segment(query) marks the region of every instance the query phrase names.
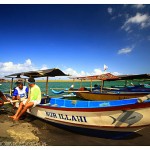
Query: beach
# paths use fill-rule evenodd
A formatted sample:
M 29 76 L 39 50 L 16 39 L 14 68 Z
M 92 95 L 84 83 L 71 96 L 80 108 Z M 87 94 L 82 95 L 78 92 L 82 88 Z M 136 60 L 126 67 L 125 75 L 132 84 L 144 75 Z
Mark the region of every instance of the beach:
M 98 132 L 93 133 L 95 132 L 86 131 L 86 132 L 77 130 L 73 130 L 65 128 L 59 127 L 51 123 L 38 118 L 28 114 L 26 114 L 18 121 L 14 121 L 10 118 L 7 116 L 15 114 L 15 110 L 11 110 L 13 109 L 9 105 L 4 107 L 4 109 L 1 108 L 0 115 L 0 145 L 3 146 L 17 146 L 21 145 L 28 146 L 149 146 L 150 137 L 149 135 L 150 131 L 150 127 L 147 127 L 141 130 L 136 133 L 122 134 L 117 134 Z

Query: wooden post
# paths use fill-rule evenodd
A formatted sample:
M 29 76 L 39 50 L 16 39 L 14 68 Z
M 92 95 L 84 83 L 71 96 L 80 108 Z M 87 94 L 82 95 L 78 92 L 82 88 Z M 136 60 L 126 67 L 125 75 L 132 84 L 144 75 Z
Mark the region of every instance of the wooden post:
M 91 80 L 91 93 L 92 91 L 92 78 Z
M 104 83 L 104 80 L 102 80 L 101 89 L 101 94 L 102 92 L 103 87 Z
M 48 77 L 47 75 L 46 84 L 46 95 L 48 95 Z
M 13 82 L 13 78 L 12 78 L 10 86 L 10 95 L 12 95 L 12 90 Z

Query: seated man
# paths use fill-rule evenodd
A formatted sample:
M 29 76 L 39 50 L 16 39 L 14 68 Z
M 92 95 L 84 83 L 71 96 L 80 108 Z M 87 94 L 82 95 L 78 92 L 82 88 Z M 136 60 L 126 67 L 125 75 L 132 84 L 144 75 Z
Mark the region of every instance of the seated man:
M 0 106 L 2 106 L 4 102 L 4 101 L 8 101 L 3 93 L 0 91 L 0 99 L 3 99 L 1 100 L 0 101 Z
M 19 119 L 27 110 L 29 108 L 35 107 L 37 105 L 41 103 L 41 91 L 39 87 L 35 84 L 35 82 L 34 77 L 33 79 L 32 77 L 28 79 L 29 88 L 29 92 L 28 99 L 27 99 L 20 103 L 19 107 L 15 115 L 13 116 L 9 116 L 14 120 L 19 120 Z
M 22 81 L 18 81 L 16 82 L 17 86 L 14 90 L 12 97 L 12 100 L 19 100 L 24 97 L 25 98 L 27 98 L 28 94 L 28 87 L 27 86 L 23 86 L 23 82 Z
M 150 94 L 147 95 L 142 97 L 138 97 L 138 101 L 136 102 L 141 103 L 145 101 L 150 99 Z

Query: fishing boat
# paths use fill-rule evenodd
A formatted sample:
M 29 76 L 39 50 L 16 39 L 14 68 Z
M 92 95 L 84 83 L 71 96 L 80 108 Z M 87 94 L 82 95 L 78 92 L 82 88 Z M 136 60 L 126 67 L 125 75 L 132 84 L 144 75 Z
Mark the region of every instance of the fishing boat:
M 120 92 L 116 93 L 110 92 L 105 93 L 95 92 L 89 92 L 87 93 L 83 92 L 80 92 L 76 93 L 77 96 L 83 99 L 90 100 L 99 100 L 97 101 L 102 100 L 117 100 L 126 99 L 140 97 L 150 94 L 147 92 L 139 92 L 141 93 L 137 92 L 132 93 L 134 92 Z
M 107 101 L 93 101 L 71 100 L 66 100 L 59 98 L 51 98 L 46 104 L 44 99 L 41 101 L 44 102 L 31 109 L 27 111 L 28 113 L 37 117 L 56 124 L 63 125 L 67 126 L 71 128 L 76 127 L 82 129 L 90 129 L 106 131 L 123 132 L 136 132 L 144 128 L 145 127 L 150 125 L 149 112 L 150 114 L 150 100 L 145 101 L 142 103 L 137 103 L 138 99 L 137 98 L 121 100 Z
M 150 114 L 150 100 L 148 100 L 148 99 L 141 103 L 138 102 L 138 98 L 120 100 L 104 101 L 94 101 L 72 100 L 67 100 L 60 98 L 51 98 L 47 97 L 43 98 L 40 104 L 33 108 L 27 110 L 28 113 L 35 116 L 43 119 L 47 121 L 62 125 L 73 128 L 74 127 L 82 129 L 90 129 L 107 131 L 124 132 L 136 132 L 145 127 L 149 125 L 150 125 L 149 112 Z M 46 76 L 47 77 L 47 81 L 48 83 L 48 77 L 50 76 L 54 76 L 65 75 L 61 70 L 55 69 L 50 69 L 48 70 L 36 71 L 20 73 L 24 75 L 25 75 L 29 77 L 42 77 Z M 48 87 L 47 83 L 46 87 Z
M 148 88 L 142 88 L 142 90 L 138 89 L 137 91 L 136 88 L 132 88 L 132 90 L 126 90 L 121 89 L 121 90 L 117 88 L 108 88 L 104 87 L 104 81 L 111 81 L 122 80 L 133 79 L 144 79 L 142 78 L 150 79 L 150 75 L 149 74 L 133 75 L 119 76 L 115 76 L 109 73 L 106 74 L 104 74 L 95 76 L 91 76 L 83 77 L 80 79 L 84 80 L 83 79 L 94 81 L 92 80 L 101 80 L 102 82 L 101 88 L 99 90 L 88 92 L 77 92 L 76 95 L 81 98 L 89 100 L 115 100 L 126 99 L 139 97 L 144 96 L 150 93 L 150 89 Z M 80 77 L 78 78 L 79 80 L 80 78 Z

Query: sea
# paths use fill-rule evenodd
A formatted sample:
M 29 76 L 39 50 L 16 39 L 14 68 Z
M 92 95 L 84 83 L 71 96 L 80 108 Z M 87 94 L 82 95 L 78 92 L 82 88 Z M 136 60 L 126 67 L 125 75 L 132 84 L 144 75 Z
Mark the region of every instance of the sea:
M 91 87 L 94 87 L 95 84 L 99 86 L 101 86 L 102 82 L 100 81 L 91 81 L 93 82 L 88 81 L 80 82 L 81 81 L 74 82 L 70 82 L 64 81 L 58 82 L 54 81 L 56 82 L 49 82 L 48 85 L 48 95 L 51 96 L 60 96 L 62 95 L 54 94 L 52 91 L 53 88 L 56 91 L 66 90 L 70 88 L 72 84 L 73 86 L 74 84 L 74 89 L 77 89 L 81 87 L 84 87 L 90 90 Z M 121 81 L 123 80 L 119 81 L 105 81 L 104 83 L 104 87 L 120 86 L 124 86 L 125 85 L 125 81 Z M 10 89 L 10 82 L 4 82 L 2 83 L 1 81 L 0 86 L 0 90 L 4 93 L 9 93 Z M 36 82 L 36 84 L 40 87 L 42 94 L 46 93 L 46 82 Z M 131 83 L 135 85 L 139 84 L 142 82 L 140 81 L 128 81 L 127 84 L 129 87 L 131 84 Z M 14 82 L 13 84 L 13 88 L 12 89 L 16 86 Z M 27 82 L 26 85 L 27 86 L 28 86 Z M 146 83 L 148 82 L 143 82 Z

